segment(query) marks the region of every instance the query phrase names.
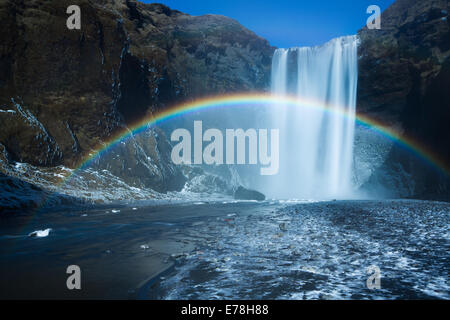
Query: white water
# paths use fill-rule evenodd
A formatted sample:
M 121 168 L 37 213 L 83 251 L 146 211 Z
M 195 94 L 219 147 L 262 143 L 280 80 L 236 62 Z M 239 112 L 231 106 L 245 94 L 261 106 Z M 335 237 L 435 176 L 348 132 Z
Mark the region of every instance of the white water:
M 352 168 L 357 80 L 358 76 L 357 65 L 357 50 L 358 40 L 356 36 L 349 36 L 335 39 L 319 47 L 307 47 L 276 50 L 272 63 L 272 93 L 279 95 L 293 95 L 302 100 L 313 100 L 324 106 L 328 105 L 333 111 L 342 108 L 347 115 L 343 118 L 342 113 L 328 112 L 321 108 L 312 108 L 307 106 L 293 107 L 278 105 L 270 111 L 273 127 L 280 129 L 280 168 L 279 173 L 270 184 L 270 194 L 275 197 L 284 198 L 324 199 L 331 198 L 352 198 Z

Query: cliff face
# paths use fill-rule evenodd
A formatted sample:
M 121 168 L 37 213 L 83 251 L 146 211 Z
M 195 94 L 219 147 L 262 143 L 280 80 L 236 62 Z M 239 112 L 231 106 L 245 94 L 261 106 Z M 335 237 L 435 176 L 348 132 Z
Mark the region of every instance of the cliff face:
M 67 166 L 74 167 L 104 141 L 108 140 L 113 134 L 144 116 L 186 99 L 206 95 L 237 91 L 264 90 L 268 87 L 273 49 L 267 42 L 231 19 L 212 15 L 193 17 L 159 4 L 145 4 L 129 0 L 0 0 L 0 17 L 2 24 L 0 35 L 0 145 L 3 154 L 2 159 L 43 167 Z M 152 188 L 158 191 L 178 190 L 184 185 L 184 176 L 168 159 L 168 143 L 163 133 L 155 129 L 118 147 L 98 165 L 100 169 L 106 169 L 123 179 L 132 186 Z M 66 26 L 66 8 L 74 3 L 81 7 L 81 30 L 68 30 Z
M 361 40 L 359 51 L 359 72 L 358 105 L 359 111 L 388 124 L 427 146 L 450 162 L 450 131 L 448 127 L 450 120 L 450 72 L 450 39 L 449 2 L 445 0 L 429 0 L 425 1 L 407 0 L 398 0 L 382 14 L 382 30 L 370 30 L 363 28 L 359 33 Z M 427 193 L 449 195 L 449 180 L 417 162 L 409 155 L 398 148 L 394 147 L 387 156 L 383 165 L 374 172 L 366 185 L 367 188 L 379 187 L 383 189 L 397 190 L 397 196 L 427 196 Z

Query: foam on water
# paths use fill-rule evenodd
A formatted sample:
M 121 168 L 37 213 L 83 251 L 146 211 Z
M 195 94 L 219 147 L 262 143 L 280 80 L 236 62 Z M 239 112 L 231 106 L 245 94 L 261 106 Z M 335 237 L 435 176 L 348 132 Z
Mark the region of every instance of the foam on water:
M 374 201 L 355 201 L 342 203 L 338 201 L 297 204 L 277 210 L 270 209 L 255 215 L 241 215 L 219 218 L 184 231 L 197 238 L 200 234 L 198 253 L 189 254 L 178 266 L 176 273 L 161 282 L 165 299 L 384 299 L 398 299 L 449 298 L 447 275 L 449 270 L 447 263 L 449 238 L 445 235 L 449 225 L 450 213 L 448 205 L 441 203 L 405 201 L 378 202 Z M 381 269 L 381 290 L 369 290 L 365 284 L 368 278 L 367 267 L 375 265 Z

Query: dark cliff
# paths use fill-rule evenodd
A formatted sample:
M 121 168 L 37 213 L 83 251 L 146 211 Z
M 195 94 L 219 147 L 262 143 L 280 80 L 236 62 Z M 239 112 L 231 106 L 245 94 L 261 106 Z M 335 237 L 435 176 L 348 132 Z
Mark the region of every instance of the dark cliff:
M 407 0 L 398 0 L 382 14 L 381 30 L 369 30 L 365 27 L 359 32 L 361 43 L 359 50 L 359 68 L 358 109 L 360 113 L 366 114 L 402 131 L 405 135 L 413 138 L 443 157 L 444 161 L 450 164 L 450 131 L 448 126 L 450 122 L 450 22 L 448 18 L 449 2 L 445 0 L 429 0 L 425 1 Z M 398 148 L 393 148 L 387 158 L 384 165 L 375 172 L 366 186 L 368 188 L 378 187 L 399 191 L 396 196 L 413 196 L 426 197 L 431 194 L 445 196 L 450 193 L 448 178 L 438 172 L 431 170 Z
M 72 168 L 115 133 L 143 117 L 188 98 L 221 93 L 267 89 L 270 77 L 271 57 L 274 49 L 266 41 L 227 17 L 211 15 L 194 17 L 158 4 L 148 4 L 127 0 L 0 0 L 0 18 L 2 22 L 0 33 L 0 146 L 3 160 L 22 162 L 41 167 L 53 167 L 61 165 Z M 151 188 L 158 191 L 179 190 L 184 182 L 182 172 L 168 161 L 168 143 L 163 133 L 156 129 L 116 149 L 115 154 L 105 158 L 100 169 L 107 169 L 133 186 Z M 67 7 L 74 4 L 81 7 L 81 30 L 70 30 L 66 27 Z

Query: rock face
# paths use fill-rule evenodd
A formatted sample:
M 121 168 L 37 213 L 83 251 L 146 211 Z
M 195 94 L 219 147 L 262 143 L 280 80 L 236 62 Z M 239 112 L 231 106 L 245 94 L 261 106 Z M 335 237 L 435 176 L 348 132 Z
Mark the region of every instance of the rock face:
M 0 146 L 8 152 L 10 162 L 24 162 L 34 166 L 52 167 L 61 165 L 71 168 L 76 167 L 90 153 L 115 134 L 143 117 L 181 101 L 205 95 L 243 91 L 264 90 L 269 86 L 271 58 L 274 49 L 264 40 L 231 19 L 213 15 L 193 17 L 159 4 L 146 4 L 129 0 L 79 0 L 75 3 L 81 7 L 81 30 L 68 30 L 66 26 L 66 8 L 74 2 L 67 0 L 0 0 L 0 17 L 2 24 L 0 35 Z M 154 129 L 141 137 L 134 137 L 118 147 L 98 165 L 99 169 L 108 170 L 133 186 L 152 188 L 157 191 L 180 190 L 185 180 L 181 170 L 168 161 L 169 142 L 161 131 Z
M 382 14 L 381 30 L 370 30 L 363 28 L 359 33 L 361 40 L 359 51 L 359 67 L 358 110 L 395 128 L 441 155 L 446 163 L 450 163 L 450 131 L 448 127 L 450 120 L 450 39 L 449 2 L 445 0 L 428 0 L 424 1 L 406 0 L 398 0 Z M 393 147 L 382 165 L 374 172 L 366 183 L 365 188 L 378 188 L 392 191 L 397 190 L 396 196 L 426 196 L 430 194 L 446 196 L 450 193 L 450 184 L 447 177 L 414 160 L 414 157 L 398 148 Z
M 122 27 L 118 26 L 116 15 L 108 11 L 99 11 L 87 1 L 79 1 L 85 22 L 81 30 L 70 32 L 66 27 L 66 11 L 69 1 L 0 1 L 0 16 L 3 26 L 0 32 L 1 45 L 0 62 L 0 104 L 2 109 L 12 109 L 15 113 L 1 113 L 0 141 L 8 150 L 14 160 L 30 163 L 35 165 L 52 166 L 62 164 L 72 166 L 103 139 L 107 138 L 121 123 L 119 114 L 116 107 L 120 94 L 118 87 L 120 80 L 118 76 L 122 53 L 126 45 L 126 34 Z

